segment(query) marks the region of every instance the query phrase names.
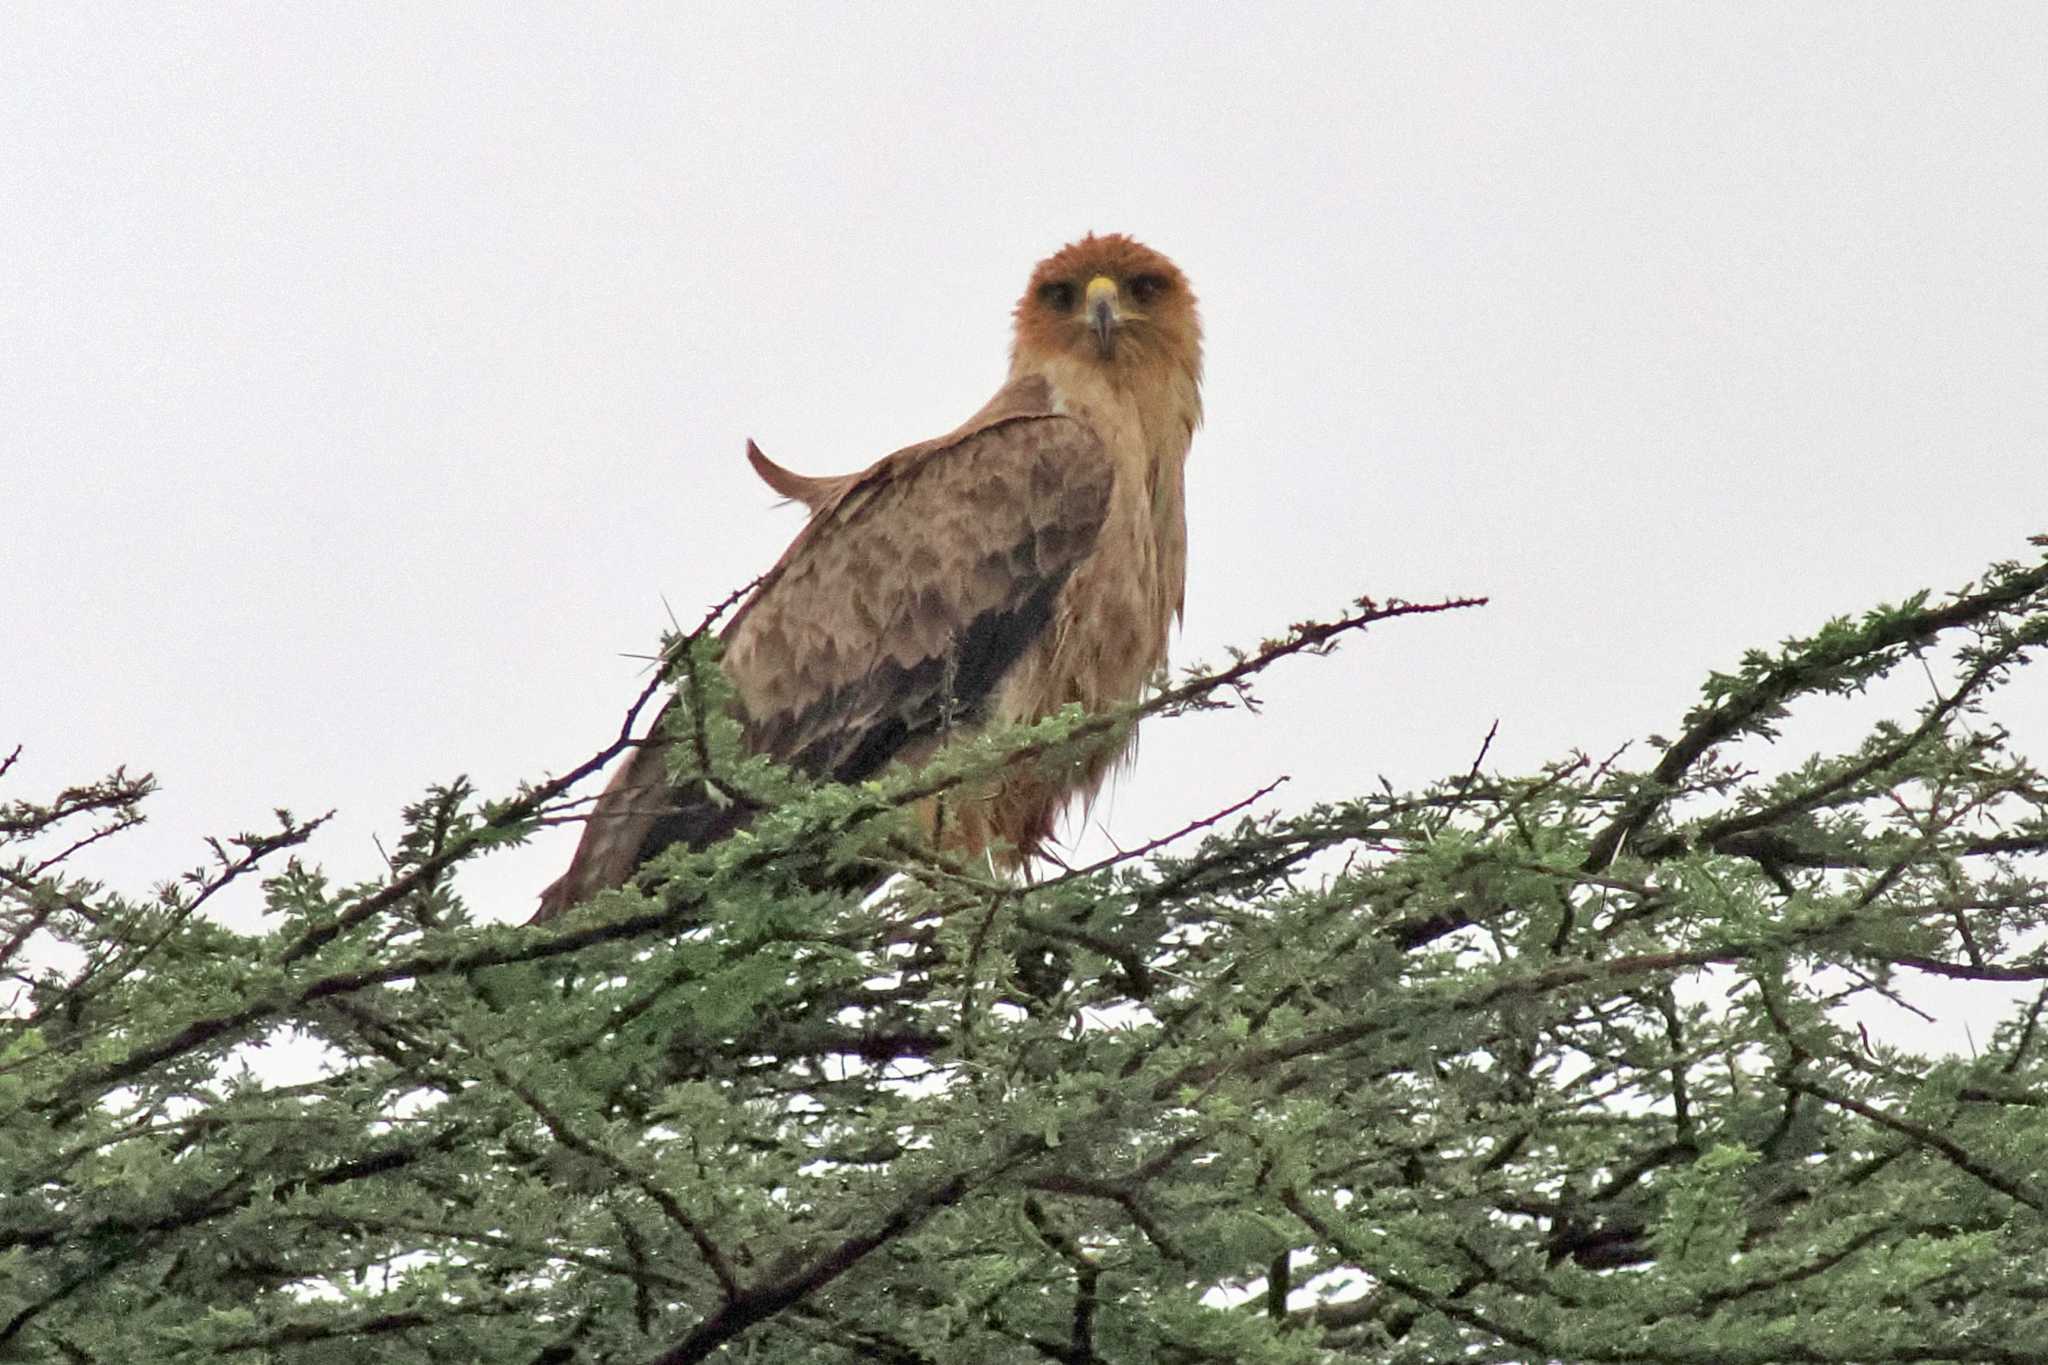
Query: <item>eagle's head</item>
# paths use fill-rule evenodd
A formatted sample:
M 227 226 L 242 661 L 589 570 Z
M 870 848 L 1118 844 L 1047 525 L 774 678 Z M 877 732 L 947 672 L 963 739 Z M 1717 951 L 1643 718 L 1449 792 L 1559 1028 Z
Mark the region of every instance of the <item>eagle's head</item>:
M 1016 308 L 1013 356 L 1019 366 L 1034 366 L 1058 359 L 1078 359 L 1103 368 L 1119 384 L 1144 379 L 1148 374 L 1199 377 L 1201 361 L 1201 328 L 1194 295 L 1181 271 L 1171 260 L 1125 235 L 1089 235 L 1068 245 L 1039 264 Z

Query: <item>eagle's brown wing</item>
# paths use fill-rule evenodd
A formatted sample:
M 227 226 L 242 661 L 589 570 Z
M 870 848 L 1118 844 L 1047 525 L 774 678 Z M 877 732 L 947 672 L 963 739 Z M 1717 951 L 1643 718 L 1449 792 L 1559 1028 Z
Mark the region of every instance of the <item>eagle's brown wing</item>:
M 814 513 L 840 495 L 846 487 L 860 478 L 860 474 L 831 477 L 815 477 L 798 474 L 778 464 L 763 453 L 751 438 L 747 444 L 746 458 L 757 474 L 769 487 L 786 500 L 801 503 Z
M 1115 474 L 1100 441 L 1088 426 L 1004 394 L 956 434 L 890 455 L 827 499 L 725 632 L 725 668 L 740 697 L 750 746 L 815 776 L 858 782 L 918 742 L 983 719 L 1004 675 L 1052 622 L 1061 587 L 1094 546 L 1105 518 Z M 701 844 L 728 834 L 746 814 L 668 779 L 660 721 L 599 799 L 569 871 L 545 892 L 536 919 L 552 916 L 605 887 L 622 884 L 639 864 L 674 842 Z

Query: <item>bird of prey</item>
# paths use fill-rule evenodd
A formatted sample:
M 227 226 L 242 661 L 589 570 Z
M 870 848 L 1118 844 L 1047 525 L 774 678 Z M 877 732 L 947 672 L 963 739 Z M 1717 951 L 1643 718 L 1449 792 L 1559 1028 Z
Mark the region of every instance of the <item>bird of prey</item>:
M 948 736 L 994 722 L 1032 722 L 1075 702 L 1092 711 L 1135 699 L 1166 658 L 1169 629 L 1182 610 L 1185 572 L 1184 465 L 1200 415 L 1201 333 L 1195 299 L 1182 272 L 1166 257 L 1124 235 L 1087 235 L 1038 264 L 1016 308 L 1009 378 L 983 407 L 951 433 L 894 452 L 859 473 L 819 478 L 790 473 L 749 445 L 749 459 L 773 490 L 809 508 L 809 521 L 723 631 L 723 659 L 750 748 L 820 778 L 860 782 L 892 762 L 922 764 Z M 536 920 L 555 916 L 603 889 L 623 884 L 640 864 L 677 841 L 702 846 L 744 821 L 697 784 L 675 784 L 664 753 L 666 729 L 660 720 L 596 802 L 568 871 L 544 892 Z M 1014 870 L 1046 847 L 1063 806 L 1096 791 L 1122 753 L 1100 752 L 1053 773 L 1022 765 L 926 814 L 946 846 Z

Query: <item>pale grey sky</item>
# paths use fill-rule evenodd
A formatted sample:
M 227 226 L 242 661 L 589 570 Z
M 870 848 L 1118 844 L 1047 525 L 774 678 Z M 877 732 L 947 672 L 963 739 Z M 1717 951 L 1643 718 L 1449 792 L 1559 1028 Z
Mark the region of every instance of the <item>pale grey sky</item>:
M 459 772 L 491 791 L 575 763 L 609 736 L 672 604 L 684 620 L 766 566 L 798 525 L 745 468 L 745 438 L 807 473 L 845 470 L 957 423 L 1001 379 L 1010 306 L 1035 260 L 1088 229 L 1129 231 L 1179 260 L 1204 300 L 1210 413 L 1190 465 L 1191 570 L 1183 663 L 1359 595 L 1492 594 L 1484 613 L 1399 626 L 1274 679 L 1264 716 L 1206 716 L 1149 731 L 1137 768 L 1096 812 L 1122 842 L 1139 842 L 1290 772 L 1284 805 L 1463 769 L 1496 716 L 1495 760 L 1514 768 L 1675 727 L 1707 671 L 1838 613 L 1961 580 L 2048 524 L 2048 6 L 2016 5 L 960 6 L 153 5 L 0 8 L 0 274 L 1 742 L 27 747 L 10 794 L 42 793 L 124 762 L 162 779 L 150 826 L 87 860 L 129 889 L 202 860 L 201 836 L 262 824 L 273 806 L 342 812 L 311 853 L 342 879 L 372 875 L 402 803 Z M 568 853 L 563 831 L 467 882 L 484 914 L 522 917 Z M 2032 678 L 2011 719 L 2048 753 L 2048 687 Z

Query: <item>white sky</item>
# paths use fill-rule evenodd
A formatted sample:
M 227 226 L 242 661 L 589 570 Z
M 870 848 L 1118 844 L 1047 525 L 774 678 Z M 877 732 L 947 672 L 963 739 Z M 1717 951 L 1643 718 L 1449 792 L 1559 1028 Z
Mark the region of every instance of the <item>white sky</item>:
M 1506 768 L 1675 728 L 1706 672 L 1835 614 L 1962 580 L 2048 522 L 2048 6 L 1505 4 L 1480 7 L 894 6 L 117 5 L 0 7 L 0 569 L 0 744 L 27 750 L 7 795 L 42 795 L 122 763 L 160 776 L 151 825 L 86 860 L 128 890 L 202 861 L 201 837 L 265 824 L 271 807 L 342 812 L 310 854 L 343 879 L 372 875 L 403 803 L 460 772 L 491 793 L 574 763 L 608 739 L 672 605 L 684 621 L 768 564 L 797 527 L 743 464 L 745 437 L 804 472 L 840 472 L 956 424 L 1001 380 L 1010 306 L 1036 259 L 1086 230 L 1127 230 L 1178 260 L 1204 300 L 1209 416 L 1190 465 L 1191 567 L 1183 663 L 1357 596 L 1492 594 L 1481 614 L 1398 626 L 1269 682 L 1264 716 L 1205 716 L 1158 729 L 1099 817 L 1126 844 L 1163 832 L 1289 772 L 1284 806 L 1463 769 L 1496 716 Z M 568 855 L 562 831 L 467 881 L 483 913 L 521 918 Z M 2006 715 L 2048 755 L 2048 685 L 2033 677 Z

